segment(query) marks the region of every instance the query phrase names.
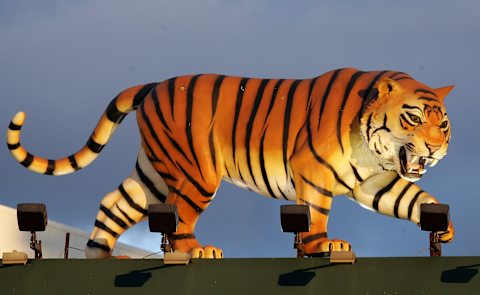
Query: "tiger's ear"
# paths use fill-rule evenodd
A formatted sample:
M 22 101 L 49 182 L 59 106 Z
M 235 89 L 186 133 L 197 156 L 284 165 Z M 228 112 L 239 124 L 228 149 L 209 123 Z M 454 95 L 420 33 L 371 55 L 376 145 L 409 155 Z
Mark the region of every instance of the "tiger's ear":
M 453 90 L 455 86 L 453 85 L 448 85 L 450 86 L 441 87 L 434 90 L 436 93 L 441 99 L 443 101 L 446 96 Z
M 394 93 L 399 93 L 403 90 L 402 89 L 398 82 L 389 78 L 387 78 L 378 82 L 378 87 L 377 85 L 379 96 L 379 97 L 383 97 L 386 95 L 390 95 Z

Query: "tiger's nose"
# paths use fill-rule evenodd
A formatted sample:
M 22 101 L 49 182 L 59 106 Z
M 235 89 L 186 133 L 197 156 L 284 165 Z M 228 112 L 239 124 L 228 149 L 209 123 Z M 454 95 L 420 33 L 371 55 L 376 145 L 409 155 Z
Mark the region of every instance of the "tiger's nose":
M 430 153 L 430 156 L 434 154 L 435 152 L 441 148 L 441 145 L 435 145 L 426 143 L 426 146 Z

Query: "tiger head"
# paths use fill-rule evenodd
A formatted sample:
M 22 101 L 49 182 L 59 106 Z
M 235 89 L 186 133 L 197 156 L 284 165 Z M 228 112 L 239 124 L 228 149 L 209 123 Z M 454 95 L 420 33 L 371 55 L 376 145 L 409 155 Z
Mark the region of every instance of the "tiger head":
M 409 181 L 418 181 L 426 171 L 426 166 L 432 167 L 446 155 L 451 135 L 450 123 L 443 102 L 446 95 L 455 87 L 451 86 L 433 89 L 412 79 L 404 79 L 397 81 L 390 79 L 384 79 L 377 83 L 378 96 L 367 107 L 361 119 L 361 133 L 370 150 L 385 170 L 395 170 L 403 178 Z

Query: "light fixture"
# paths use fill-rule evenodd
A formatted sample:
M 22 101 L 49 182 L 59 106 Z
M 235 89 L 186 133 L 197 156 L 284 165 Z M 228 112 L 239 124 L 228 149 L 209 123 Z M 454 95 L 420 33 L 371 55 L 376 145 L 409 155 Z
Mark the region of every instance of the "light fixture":
M 330 254 L 330 263 L 334 264 L 337 263 L 349 263 L 354 264 L 356 260 L 356 256 L 354 252 L 350 250 L 348 251 L 331 251 Z
M 164 253 L 164 264 L 183 264 L 187 265 L 190 261 L 191 257 L 189 253 L 178 251 L 173 251 L 168 235 L 176 232 L 178 224 L 178 210 L 176 205 L 172 204 L 151 204 L 148 208 L 148 212 L 149 228 L 151 232 L 158 232 L 162 233 L 162 238 L 161 249 Z
M 308 232 L 310 229 L 310 213 L 308 205 L 281 205 L 280 209 L 281 217 L 281 224 L 283 232 L 293 232 L 295 235 L 294 243 L 294 247 L 297 251 L 297 258 L 303 258 L 305 255 L 304 249 L 304 245 L 302 241 L 300 233 L 303 232 Z
M 18 203 L 17 206 L 17 218 L 18 226 L 20 231 L 27 231 L 31 232 L 31 237 L 30 248 L 35 251 L 35 259 L 42 259 L 42 246 L 41 241 L 36 240 L 36 231 L 44 231 L 48 222 L 47 216 L 47 212 L 45 204 L 31 203 Z
M 442 252 L 441 248 L 441 244 L 438 232 L 445 231 L 447 230 L 450 221 L 449 216 L 449 206 L 445 204 L 421 204 L 420 209 L 420 222 L 421 230 L 426 231 L 430 231 L 429 241 L 430 243 L 430 257 L 441 256 Z
M 28 257 L 26 253 L 14 250 L 11 252 L 4 252 L 2 255 L 2 264 L 5 265 L 23 264 L 24 265 L 28 262 Z

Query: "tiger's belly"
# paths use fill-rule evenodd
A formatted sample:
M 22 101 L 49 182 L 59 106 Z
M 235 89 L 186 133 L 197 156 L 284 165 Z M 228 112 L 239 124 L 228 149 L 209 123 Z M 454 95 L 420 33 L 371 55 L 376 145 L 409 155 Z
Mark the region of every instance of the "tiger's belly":
M 286 178 L 285 173 L 280 172 L 280 169 L 263 169 L 257 173 L 263 176 L 262 177 L 254 178 L 247 177 L 248 173 L 242 173 L 242 170 L 238 169 L 233 169 L 233 171 L 229 170 L 227 175 L 224 175 L 222 179 L 233 184 L 238 187 L 249 190 L 270 198 L 275 198 L 294 201 L 296 198 L 296 193 L 294 183 L 289 172 Z

